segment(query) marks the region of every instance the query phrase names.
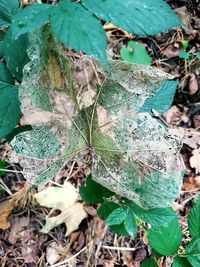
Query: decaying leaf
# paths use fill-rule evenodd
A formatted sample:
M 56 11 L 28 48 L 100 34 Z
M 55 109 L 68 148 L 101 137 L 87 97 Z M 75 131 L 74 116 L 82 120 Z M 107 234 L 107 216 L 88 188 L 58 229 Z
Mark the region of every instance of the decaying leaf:
M 78 229 L 79 225 L 83 219 L 87 217 L 87 214 L 83 207 L 84 205 L 78 202 L 78 194 L 75 189 L 70 183 L 66 183 L 64 187 L 60 188 L 61 187 L 49 187 L 35 194 L 35 198 L 40 205 L 55 209 L 56 210 L 60 210 L 61 212 L 59 215 L 51 217 L 46 217 L 46 223 L 40 232 L 47 233 L 52 229 L 60 224 L 65 223 L 67 229 L 66 236 L 67 236 L 72 232 L 77 229 Z
M 5 230 L 9 228 L 10 226 L 10 222 L 8 221 L 8 217 L 11 213 L 15 206 L 15 205 L 14 201 L 10 200 L 5 200 L 5 201 L 0 203 L 0 229 Z
M 119 61 L 110 61 L 110 69 L 105 70 L 98 62 L 93 62 L 87 56 L 76 61 L 75 68 L 64 53 L 54 47 L 54 56 L 57 52 L 60 66 L 56 69 L 61 70 L 67 81 L 63 81 L 62 88 L 57 89 L 47 85 L 44 78 L 45 69 L 44 62 L 51 62 L 52 60 L 45 59 L 37 42 L 33 43 L 30 52 L 31 61 L 25 66 L 23 82 L 19 92 L 22 105 L 22 111 L 27 121 L 29 116 L 40 110 L 44 116 L 41 120 L 32 120 L 33 130 L 27 133 L 21 133 L 15 137 L 11 143 L 12 147 L 21 155 L 22 159 L 20 163 L 23 167 L 24 173 L 28 180 L 37 185 L 45 184 L 53 177 L 65 161 L 88 153 L 92 156 L 92 173 L 95 180 L 112 191 L 131 200 L 144 207 L 160 207 L 168 205 L 176 198 L 179 192 L 181 180 L 181 169 L 178 155 L 181 145 L 180 139 L 171 131 L 167 129 L 147 113 L 140 113 L 141 108 L 147 99 L 155 96 L 158 91 L 162 81 L 173 77 L 155 68 Z M 61 217 L 48 219 L 49 224 L 54 225 L 63 220 L 63 211 Z M 80 211 L 80 204 L 76 202 L 75 208 Z M 45 232 L 52 228 L 47 226 Z M 45 119 L 45 112 L 49 113 Z M 77 68 L 78 64 L 84 67 Z M 85 80 L 82 84 L 79 79 Z M 76 74 L 78 69 L 80 73 Z
M 195 168 L 195 172 L 196 174 L 200 173 L 200 149 L 198 148 L 196 149 L 194 149 L 192 153 L 192 157 L 190 158 L 190 162 L 191 168 Z

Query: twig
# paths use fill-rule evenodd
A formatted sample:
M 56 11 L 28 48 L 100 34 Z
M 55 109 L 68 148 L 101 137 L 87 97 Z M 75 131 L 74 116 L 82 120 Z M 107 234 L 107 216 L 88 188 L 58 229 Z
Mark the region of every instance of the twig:
M 136 251 L 136 248 L 121 247 L 110 246 L 104 245 L 103 244 L 102 248 L 113 250 L 117 250 L 128 251 Z
M 11 191 L 3 181 L 0 177 L 0 185 L 10 196 L 14 194 L 11 192 Z
M 74 255 L 70 258 L 56 264 L 50 266 L 53 267 L 57 267 L 62 265 L 65 264 L 69 263 L 69 262 L 75 258 L 84 251 L 86 250 L 88 245 L 86 246 Z M 68 266 L 67 264 L 66 266 Z

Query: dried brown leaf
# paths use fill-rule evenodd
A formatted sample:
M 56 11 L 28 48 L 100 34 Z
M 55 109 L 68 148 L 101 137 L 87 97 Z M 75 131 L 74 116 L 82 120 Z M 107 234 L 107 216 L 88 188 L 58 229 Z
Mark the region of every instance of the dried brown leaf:
M 9 228 L 10 226 L 10 222 L 8 221 L 8 217 L 11 213 L 15 206 L 15 204 L 13 200 L 5 200 L 5 201 L 0 203 L 0 229 L 5 230 Z
M 83 207 L 83 204 L 77 202 L 78 198 L 78 194 L 75 189 L 70 183 L 66 183 L 64 187 L 60 188 L 58 187 L 49 187 L 34 195 L 38 203 L 43 206 L 60 210 L 62 212 L 58 215 L 53 217 L 46 217 L 46 222 L 45 226 L 40 230 L 44 233 L 48 233 L 52 229 L 60 224 L 65 223 L 67 229 L 66 236 L 67 236 L 72 232 L 77 229 L 78 229 L 79 225 L 83 219 L 87 217 L 87 214 Z

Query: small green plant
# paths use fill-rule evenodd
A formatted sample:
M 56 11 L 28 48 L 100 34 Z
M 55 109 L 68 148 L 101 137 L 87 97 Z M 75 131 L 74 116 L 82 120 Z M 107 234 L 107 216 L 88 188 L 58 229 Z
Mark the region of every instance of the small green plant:
M 139 64 L 150 65 L 151 63 L 151 59 L 146 50 L 140 43 L 133 41 L 129 41 L 127 47 L 128 48 L 121 48 L 120 51 L 120 55 L 122 60 L 127 61 L 133 63 Z
M 194 206 L 191 210 L 188 217 L 188 224 L 190 237 L 186 246 L 181 245 L 182 238 L 182 234 L 177 215 L 171 207 L 161 208 L 155 208 L 146 210 L 139 207 L 131 202 L 126 198 L 122 198 L 116 195 L 114 196 L 112 192 L 106 191 L 104 187 L 100 188 L 99 184 L 95 183 L 90 176 L 87 179 L 87 183 L 85 187 L 80 187 L 80 194 L 85 203 L 94 204 L 100 203 L 97 213 L 100 218 L 105 220 L 107 225 L 116 233 L 119 235 L 126 236 L 130 235 L 134 239 L 136 236 L 138 227 L 142 228 L 148 239 L 150 245 L 157 253 L 153 252 L 151 258 L 146 259 L 142 264 L 142 267 L 149 266 L 158 266 L 157 262 L 161 257 L 165 256 L 168 263 L 174 267 L 187 267 L 191 266 L 196 267 L 200 266 L 200 222 L 199 218 L 200 210 L 200 197 L 198 197 Z
M 179 53 L 179 58 L 185 59 L 187 62 L 190 58 L 190 56 L 188 52 L 187 53 L 187 49 L 189 45 L 188 41 L 184 40 L 182 42 L 182 49 Z

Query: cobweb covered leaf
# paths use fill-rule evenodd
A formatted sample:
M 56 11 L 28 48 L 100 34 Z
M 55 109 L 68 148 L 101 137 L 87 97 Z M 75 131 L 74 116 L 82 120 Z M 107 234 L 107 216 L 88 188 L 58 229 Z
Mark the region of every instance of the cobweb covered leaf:
M 80 156 L 82 160 L 86 154 L 90 154 L 92 158 L 92 176 L 94 180 L 119 195 L 127 198 L 145 208 L 168 206 L 178 196 L 181 180 L 181 169 L 178 154 L 181 147 L 180 139 L 154 119 L 147 113 L 138 113 L 146 100 L 156 95 L 163 80 L 169 79 L 173 77 L 155 68 L 119 61 L 110 61 L 110 69 L 105 70 L 98 62 L 92 61 L 88 56 L 74 62 L 70 62 L 60 47 L 44 47 L 38 40 L 36 36 L 29 50 L 29 56 L 31 60 L 24 68 L 24 78 L 19 93 L 22 104 L 22 111 L 24 115 L 21 120 L 21 124 L 31 124 L 34 130 L 42 133 L 43 129 L 47 129 L 51 136 L 45 139 L 46 131 L 40 136 L 38 141 L 31 140 L 30 143 L 35 145 L 36 151 L 32 155 L 29 150 L 24 154 L 20 163 L 23 167 L 26 178 L 33 183 L 39 185 L 44 184 L 51 179 L 66 160 L 76 159 Z M 23 134 L 16 137 L 12 144 L 16 151 L 20 152 L 24 150 L 24 143 L 20 140 L 27 135 Z M 50 144 L 54 145 L 50 152 L 43 152 L 42 160 L 37 158 L 37 153 L 41 151 L 42 147 L 46 147 Z M 51 142 L 46 139 L 58 141 Z M 40 144 L 42 139 L 45 144 Z
M 167 130 L 147 113 L 139 114 L 133 117 L 128 114 L 121 118 L 116 118 L 113 123 L 110 123 L 107 132 L 108 138 L 113 140 L 115 147 L 111 145 L 105 148 L 101 146 L 101 152 L 98 147 L 102 141 L 95 141 L 94 147 L 93 170 L 93 178 L 112 191 L 133 201 L 139 205 L 145 207 L 160 207 L 169 205 L 178 195 L 180 189 L 181 177 L 181 168 L 178 156 L 177 156 L 181 147 L 181 140 Z

